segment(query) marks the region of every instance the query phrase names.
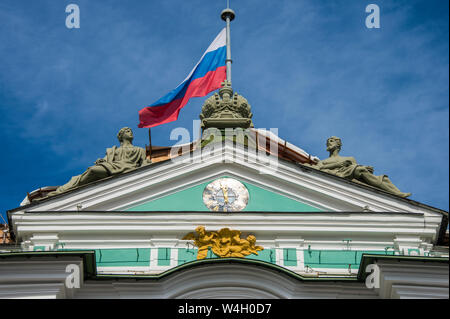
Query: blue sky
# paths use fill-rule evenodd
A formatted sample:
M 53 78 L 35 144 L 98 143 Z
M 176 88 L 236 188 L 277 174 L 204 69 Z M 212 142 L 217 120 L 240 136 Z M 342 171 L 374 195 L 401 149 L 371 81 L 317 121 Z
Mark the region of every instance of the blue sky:
M 376 175 L 387 174 L 403 192 L 413 192 L 411 199 L 449 211 L 449 2 L 445 0 L 265 0 L 230 0 L 237 17 L 232 23 L 233 88 L 247 98 L 252 107 L 254 125 L 259 128 L 278 128 L 280 137 L 322 159 L 328 157 L 325 144 L 327 138 L 333 135 L 341 137 L 343 142 L 342 155 L 353 156 L 362 164 L 374 166 Z M 183 80 L 224 25 L 219 16 L 227 1 L 198 0 L 130 1 L 110 0 L 97 1 L 87 0 L 1 0 L 0 5 L 0 130 L 4 140 L 1 158 L 0 208 L 2 215 L 8 210 L 19 206 L 26 194 L 40 187 L 65 184 L 71 176 L 80 174 L 98 158 L 103 156 L 106 148 L 117 144 L 116 135 L 120 128 L 130 125 L 136 135 L 134 144 L 143 147 L 148 139 L 148 129 L 138 129 L 138 111 L 173 89 Z M 198 118 L 204 98 L 195 98 L 182 110 L 178 121 L 152 128 L 153 145 L 172 145 L 177 142 L 169 139 L 170 131 L 178 126 L 192 129 L 192 121 Z M 81 29 L 67 29 L 65 7 L 71 3 L 78 4 L 81 12 Z M 381 12 L 381 29 L 367 29 L 365 7 L 371 3 L 379 5 Z

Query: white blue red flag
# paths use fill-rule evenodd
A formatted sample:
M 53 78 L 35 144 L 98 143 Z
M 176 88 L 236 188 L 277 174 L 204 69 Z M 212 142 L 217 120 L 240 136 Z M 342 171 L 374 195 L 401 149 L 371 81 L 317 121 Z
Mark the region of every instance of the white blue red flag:
M 152 127 L 177 120 L 180 109 L 184 107 L 191 97 L 201 97 L 221 87 L 221 83 L 226 79 L 226 29 L 224 28 L 207 49 L 200 60 L 183 82 L 170 92 L 156 102 L 151 105 L 146 107 L 139 111 L 139 118 L 140 122 L 138 127 L 143 128 Z

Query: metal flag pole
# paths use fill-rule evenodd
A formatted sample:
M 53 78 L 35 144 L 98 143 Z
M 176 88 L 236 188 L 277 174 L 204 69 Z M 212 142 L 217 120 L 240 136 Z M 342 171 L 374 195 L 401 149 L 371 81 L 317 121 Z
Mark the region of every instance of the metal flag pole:
M 148 154 L 150 161 L 152 158 L 152 146 L 151 133 L 151 129 L 150 127 L 148 131 L 149 137 L 149 150 Z
M 227 80 L 231 86 L 231 66 L 232 62 L 231 55 L 230 34 L 230 22 L 234 20 L 235 16 L 235 14 L 233 10 L 229 8 L 229 3 L 227 0 L 227 8 L 222 11 L 221 15 L 222 21 L 223 19 L 226 23 L 226 44 L 227 48 L 226 57 L 226 68 Z

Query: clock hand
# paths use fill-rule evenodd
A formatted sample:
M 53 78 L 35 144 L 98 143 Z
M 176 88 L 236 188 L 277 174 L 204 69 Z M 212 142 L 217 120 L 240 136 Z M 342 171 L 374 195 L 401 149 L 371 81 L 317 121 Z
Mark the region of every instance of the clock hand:
M 223 192 L 224 198 L 224 204 L 228 204 L 229 203 L 228 198 L 228 192 L 226 187 L 221 186 Z

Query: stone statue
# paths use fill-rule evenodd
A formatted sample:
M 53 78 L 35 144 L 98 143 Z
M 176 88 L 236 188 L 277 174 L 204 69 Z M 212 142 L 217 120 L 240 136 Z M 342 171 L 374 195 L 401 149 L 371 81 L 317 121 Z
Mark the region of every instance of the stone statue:
M 194 245 L 198 247 L 197 259 L 203 259 L 207 257 L 208 250 L 211 249 L 214 254 L 220 257 L 244 257 L 253 254 L 258 255 L 258 251 L 265 249 L 260 246 L 256 246 L 256 236 L 250 235 L 245 239 L 240 239 L 241 232 L 237 230 L 231 230 L 228 228 L 223 228 L 216 232 L 207 232 L 204 226 L 199 226 L 195 229 L 197 236 L 192 232 L 183 237 L 183 240 L 194 240 Z
M 386 175 L 375 176 L 373 173 L 375 169 L 371 166 L 358 165 L 356 161 L 353 157 L 343 157 L 339 155 L 342 145 L 341 139 L 334 136 L 327 139 L 327 150 L 330 154 L 330 157 L 324 160 L 319 161 L 317 165 L 312 165 L 308 164 L 306 165 L 322 171 L 350 180 L 354 180 L 376 187 L 400 197 L 405 198 L 411 195 L 411 193 L 403 193 L 392 183 Z
M 216 93 L 210 97 L 205 101 L 200 115 L 201 127 L 205 129 L 210 128 L 234 128 L 239 127 L 244 129 L 254 127 L 253 123 L 251 119 L 253 115 L 251 111 L 251 107 L 247 100 L 242 96 L 233 91 L 231 87 L 231 83 L 225 80 L 222 84 L 222 86 L 218 93 Z
M 72 189 L 82 185 L 114 175 L 127 172 L 150 163 L 146 158 L 146 154 L 145 149 L 131 145 L 134 137 L 131 129 L 127 127 L 123 127 L 117 135 L 121 147 L 112 146 L 114 147 L 106 149 L 106 155 L 103 159 L 98 159 L 93 166 L 89 167 L 83 174 L 74 177 L 67 183 L 57 188 L 56 191 L 49 193 L 48 196 L 52 196 Z

